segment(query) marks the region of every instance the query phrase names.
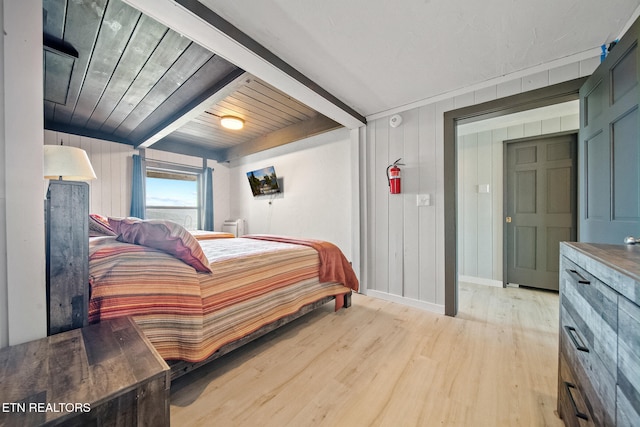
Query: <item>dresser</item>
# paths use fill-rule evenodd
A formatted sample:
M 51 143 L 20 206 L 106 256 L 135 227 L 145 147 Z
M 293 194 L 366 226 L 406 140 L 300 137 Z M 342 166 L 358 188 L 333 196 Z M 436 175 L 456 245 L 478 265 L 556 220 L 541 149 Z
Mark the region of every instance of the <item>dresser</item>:
M 558 411 L 566 426 L 640 426 L 640 246 L 562 242 L 560 250 L 560 323 L 558 399 Z
M 0 426 L 94 426 L 169 426 L 169 368 L 131 318 L 119 318 L 60 333 L 37 340 L 0 349 Z

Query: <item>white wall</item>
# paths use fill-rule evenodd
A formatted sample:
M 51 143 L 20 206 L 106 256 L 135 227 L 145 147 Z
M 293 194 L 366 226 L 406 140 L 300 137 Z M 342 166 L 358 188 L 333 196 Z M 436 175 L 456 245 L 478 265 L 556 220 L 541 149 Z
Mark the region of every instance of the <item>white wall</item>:
M 444 171 L 444 112 L 552 85 L 591 74 L 599 62 L 599 57 L 566 64 L 554 68 L 544 63 L 529 75 L 520 71 L 517 78 L 504 77 L 477 87 L 458 91 L 455 96 L 443 96 L 413 104 L 415 108 L 390 111 L 388 116 L 369 117 L 363 165 L 366 191 L 362 208 L 366 213 L 364 238 L 368 251 L 364 263 L 366 293 L 375 296 L 443 313 L 445 284 L 444 277 Z M 385 173 L 386 167 L 400 156 L 403 160 L 403 195 L 389 195 Z M 416 206 L 416 194 L 431 194 L 432 206 Z M 400 127 L 390 128 L 389 116 L 399 112 L 404 120 Z
M 503 181 L 504 159 L 503 155 L 504 141 L 566 131 L 577 130 L 579 126 L 579 118 L 577 113 L 572 115 L 520 123 L 475 133 L 458 134 L 458 274 L 463 281 L 489 285 L 502 286 L 503 273 Z M 489 193 L 479 193 L 479 185 L 489 185 Z
M 1 169 L 0 190 L 0 346 L 16 344 L 46 336 L 45 266 L 43 170 L 42 47 L 42 2 L 1 1 L 3 32 L 2 54 L 3 62 L 0 90 L 2 102 L 0 106 L 0 153 Z
M 0 164 L 3 168 L 0 172 L 0 348 L 7 346 L 9 339 L 8 308 L 7 256 L 6 213 L 6 161 L 5 150 L 6 146 L 5 127 L 5 109 L 6 99 L 4 91 L 5 82 L 4 75 L 4 43 L 4 39 L 0 46 Z M 0 23 L 2 21 L 4 29 L 4 0 L 0 1 Z
M 353 199 L 358 197 L 352 186 L 352 163 L 357 163 L 357 158 L 353 160 L 351 133 L 346 129 L 340 129 L 251 155 L 230 164 L 230 181 L 231 199 L 230 218 L 244 218 L 247 222 L 247 232 L 274 234 L 321 239 L 334 243 L 343 251 L 348 259 L 353 261 L 357 251 L 352 244 L 352 233 L 357 224 L 352 221 L 353 211 Z M 284 188 L 281 195 L 253 197 L 245 173 L 268 166 L 274 166 L 277 177 L 283 180 Z

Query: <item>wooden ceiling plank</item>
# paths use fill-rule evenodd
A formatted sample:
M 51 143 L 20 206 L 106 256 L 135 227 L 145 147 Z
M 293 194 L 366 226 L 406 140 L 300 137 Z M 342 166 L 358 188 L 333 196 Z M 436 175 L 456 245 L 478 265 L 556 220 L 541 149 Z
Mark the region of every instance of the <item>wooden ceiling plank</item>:
M 84 83 L 81 90 L 70 122 L 71 126 L 83 127 L 93 112 L 110 80 L 121 57 L 141 16 L 140 12 L 121 2 L 110 2 L 104 17 L 86 74 Z
M 131 112 L 144 98 L 154 86 L 161 77 L 166 74 L 171 67 L 192 44 L 192 42 L 174 31 L 170 31 L 166 33 L 158 47 L 151 56 L 141 71 L 136 77 L 114 110 L 102 126 L 101 130 L 106 133 L 113 133 L 127 117 Z
M 224 161 L 227 161 L 296 141 L 334 129 L 342 127 L 340 124 L 320 114 L 313 118 L 276 131 L 247 143 L 232 147 L 226 150 L 224 156 Z
M 182 135 L 175 132 L 166 138 L 173 143 L 179 143 L 188 145 L 193 144 L 199 145 L 206 148 L 216 150 L 224 149 L 237 144 L 217 140 L 198 138 L 194 138 Z
M 143 147 L 149 147 L 168 135 L 175 130 L 200 114 L 209 106 L 224 98 L 242 84 L 247 75 L 241 69 L 237 69 L 229 74 L 230 80 L 224 82 L 223 86 L 214 85 L 208 93 L 202 95 L 207 97 L 203 99 L 199 99 L 191 105 L 186 106 L 183 110 L 179 112 L 173 120 L 153 132 L 142 140 L 138 146 Z
M 259 132 L 245 128 L 238 131 L 223 129 L 209 125 L 198 123 L 192 120 L 171 134 L 177 134 L 190 135 L 196 137 L 201 137 L 211 139 L 215 139 L 236 144 L 246 142 L 264 134 L 266 132 Z
M 64 29 L 65 17 L 67 5 L 67 1 L 53 0 L 42 0 L 43 14 L 43 33 L 55 38 L 55 39 L 62 40 L 64 36 Z
M 236 139 L 244 134 L 244 127 L 241 131 L 231 132 L 222 132 L 217 126 L 213 126 L 210 124 L 206 124 L 200 123 L 192 120 L 180 128 L 175 132 L 187 134 L 198 135 L 206 135 L 210 137 L 214 135 L 220 134 L 221 138 Z
M 272 114 L 269 110 L 266 111 L 258 105 L 250 103 L 238 98 L 234 95 L 227 98 L 219 103 L 217 106 L 223 114 L 229 114 L 225 111 L 236 111 L 242 116 L 250 117 L 256 120 L 259 120 L 266 125 L 273 126 L 275 129 L 292 124 L 292 122 L 281 118 Z
M 237 132 L 223 128 L 220 123 L 219 118 L 208 113 L 204 113 L 196 117 L 189 123 L 184 126 L 190 126 L 191 124 L 195 124 L 207 127 L 212 132 L 218 132 L 228 134 L 237 134 Z M 272 127 L 266 127 L 252 118 L 250 120 L 245 122 L 245 126 L 242 128 L 241 133 L 249 133 L 256 134 L 256 136 L 270 132 L 278 128 Z
M 72 46 L 78 53 L 78 58 L 75 62 L 69 86 L 66 105 L 55 105 L 53 121 L 62 124 L 69 124 L 81 89 L 84 82 L 85 75 L 93 50 L 105 10 L 107 0 L 96 0 L 91 3 L 70 1 L 67 6 L 64 33 L 64 42 Z
M 278 129 L 284 126 L 273 125 L 273 122 L 266 122 L 263 118 L 256 114 L 238 113 L 233 113 L 236 109 L 224 108 L 218 108 L 218 105 L 214 111 L 209 110 L 207 111 L 212 112 L 219 116 L 227 115 L 231 114 L 246 119 L 244 125 L 243 130 L 246 129 L 253 132 L 257 132 L 261 134 L 267 133 Z M 219 122 L 213 122 L 212 126 L 215 126 L 222 131 L 229 132 L 230 131 L 222 127 Z M 224 102 L 219 103 L 224 105 Z M 216 119 L 218 117 L 212 116 Z
M 214 55 L 188 79 L 145 118 L 127 137 L 133 141 L 141 142 L 184 115 L 200 104 L 244 72 L 220 57 Z
M 245 108 L 241 108 L 228 102 L 229 97 L 222 101 L 221 101 L 208 111 L 218 116 L 229 115 L 234 115 L 245 119 L 245 127 L 250 127 L 256 125 L 260 126 L 270 131 L 276 130 L 284 126 L 284 124 L 280 122 L 275 122 L 272 118 L 267 115 L 264 115 L 254 111 L 249 111 Z
M 270 105 L 238 91 L 231 96 L 227 101 L 230 103 L 237 105 L 241 105 L 253 112 L 262 115 L 267 121 L 271 119 L 274 123 L 278 123 L 278 127 L 287 126 L 297 122 L 301 120 L 283 111 L 279 108 L 279 105 Z
M 156 83 L 153 87 L 130 113 L 114 132 L 117 135 L 126 137 L 176 91 L 213 56 L 213 54 L 193 42 L 174 64 Z
M 285 105 L 308 118 L 315 116 L 317 112 L 294 98 L 282 92 L 265 82 L 255 77 L 247 85 L 247 87 L 277 102 Z
M 137 76 L 141 71 L 163 39 L 168 30 L 167 27 L 148 17 L 144 14 L 139 21 L 127 46 L 105 90 L 85 126 L 90 129 L 99 129 L 114 110 Z
M 52 121 L 54 113 L 55 105 L 54 103 L 50 101 L 44 100 L 44 119 L 45 123 Z
M 317 113 L 313 112 L 308 115 L 302 113 L 294 108 L 291 107 L 292 104 L 286 103 L 287 99 L 278 98 L 278 99 L 268 96 L 253 89 L 248 87 L 243 87 L 238 93 L 249 99 L 253 99 L 257 102 L 274 108 L 291 118 L 292 122 L 303 121 L 315 116 Z
M 265 98 L 259 99 L 255 96 L 251 95 L 258 95 L 254 93 L 250 95 L 242 92 L 243 91 L 237 91 L 232 98 L 243 102 L 249 105 L 251 105 L 253 110 L 259 109 L 272 117 L 277 118 L 284 124 L 289 125 L 303 120 L 305 120 L 292 115 L 285 111 L 282 104 L 275 103 L 270 105 Z
M 45 49 L 43 57 L 44 67 L 47 71 L 44 75 L 44 83 L 43 92 L 45 101 L 51 101 L 57 104 L 65 105 L 67 101 L 67 97 L 75 58 L 67 55 L 60 54 L 56 51 Z
M 213 149 L 229 148 L 243 143 L 243 141 L 230 141 L 222 140 L 217 138 L 203 137 L 186 136 L 181 134 L 177 135 L 172 134 L 171 137 L 173 139 L 180 140 L 182 143 L 187 145 L 192 144 L 196 144 Z

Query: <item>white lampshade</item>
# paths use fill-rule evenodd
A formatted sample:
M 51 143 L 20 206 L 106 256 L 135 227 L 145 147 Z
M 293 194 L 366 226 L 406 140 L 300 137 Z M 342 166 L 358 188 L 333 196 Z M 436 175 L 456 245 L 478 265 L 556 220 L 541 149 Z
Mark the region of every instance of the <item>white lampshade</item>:
M 72 181 L 83 181 L 97 179 L 91 164 L 86 152 L 79 148 L 69 146 L 57 145 L 44 145 L 44 179 L 60 179 Z
M 240 118 L 233 116 L 224 116 L 219 119 L 221 120 L 220 121 L 222 126 L 229 129 L 238 130 L 242 128 L 244 124 L 244 120 Z

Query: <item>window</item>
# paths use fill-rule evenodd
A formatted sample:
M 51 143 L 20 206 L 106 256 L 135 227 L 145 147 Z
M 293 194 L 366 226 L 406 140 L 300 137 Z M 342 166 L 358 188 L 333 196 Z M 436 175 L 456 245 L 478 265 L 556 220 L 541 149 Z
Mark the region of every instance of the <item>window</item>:
M 199 220 L 201 216 L 200 189 L 201 173 L 194 171 L 185 171 L 146 166 L 146 218 L 151 219 L 165 219 L 173 221 L 183 226 L 189 230 L 199 229 Z

